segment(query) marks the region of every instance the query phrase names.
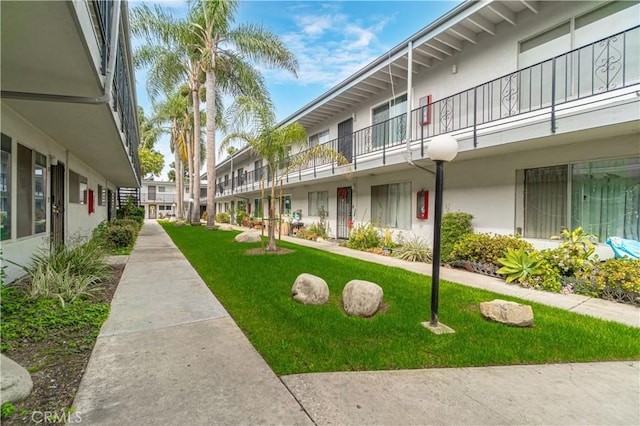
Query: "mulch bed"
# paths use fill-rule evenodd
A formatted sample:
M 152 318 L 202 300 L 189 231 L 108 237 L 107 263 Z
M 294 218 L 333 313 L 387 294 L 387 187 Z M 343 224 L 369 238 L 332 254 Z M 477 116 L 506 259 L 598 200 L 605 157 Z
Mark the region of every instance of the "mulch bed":
M 4 354 L 19 364 L 31 371 L 31 376 L 33 383 L 33 389 L 30 395 L 23 401 L 14 404 L 16 409 L 14 415 L 1 421 L 3 425 L 19 425 L 46 422 L 43 412 L 49 412 L 62 416 L 63 410 L 71 406 L 88 362 L 95 343 L 95 338 L 87 339 L 85 343 L 72 351 L 67 350 L 61 351 L 60 347 L 66 338 L 77 338 L 78 332 L 71 331 L 67 334 L 61 331 L 42 341 L 34 342 L 21 342 L 19 349 L 7 351 Z M 94 299 L 99 303 L 110 303 L 116 290 L 125 265 L 114 265 L 112 278 L 108 281 L 100 284 L 105 290 L 95 293 Z M 53 417 L 48 421 L 61 423 L 60 419 Z

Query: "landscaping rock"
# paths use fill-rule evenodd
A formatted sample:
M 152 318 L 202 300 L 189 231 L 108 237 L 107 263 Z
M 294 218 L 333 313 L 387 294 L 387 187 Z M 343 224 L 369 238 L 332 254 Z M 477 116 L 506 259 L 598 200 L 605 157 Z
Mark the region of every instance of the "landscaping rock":
M 221 224 L 219 224 L 219 229 L 223 231 L 231 231 L 234 229 L 232 225 L 231 224 L 223 223 Z
M 33 383 L 30 375 L 26 369 L 4 355 L 0 355 L 0 404 L 7 402 L 17 402 L 26 398 L 30 393 L 33 387 Z
M 322 305 L 328 302 L 329 298 L 329 289 L 326 281 L 321 278 L 311 274 L 303 273 L 298 276 L 295 281 L 291 291 L 292 298 L 297 302 L 310 305 Z
M 235 237 L 235 241 L 238 242 L 243 242 L 247 243 L 260 242 L 261 237 L 260 233 L 253 231 L 246 231 L 240 234 L 239 234 Z
M 483 316 L 494 321 L 520 327 L 529 327 L 533 326 L 534 315 L 531 306 L 519 304 L 514 302 L 496 299 L 490 302 L 484 302 L 480 303 L 480 311 Z
M 371 317 L 379 310 L 383 297 L 383 289 L 378 285 L 374 283 L 362 280 L 352 280 L 346 284 L 342 292 L 343 306 L 345 311 L 348 315 L 366 317 Z

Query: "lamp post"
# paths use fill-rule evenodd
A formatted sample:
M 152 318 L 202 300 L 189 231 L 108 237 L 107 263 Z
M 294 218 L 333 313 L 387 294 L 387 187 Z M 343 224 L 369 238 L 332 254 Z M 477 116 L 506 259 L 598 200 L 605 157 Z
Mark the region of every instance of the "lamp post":
M 434 222 L 433 258 L 431 304 L 431 317 L 429 325 L 432 329 L 439 327 L 438 318 L 439 286 L 440 264 L 440 247 L 441 233 L 442 211 L 444 162 L 452 161 L 456 157 L 458 150 L 458 142 L 451 135 L 441 135 L 432 139 L 428 146 L 427 151 L 428 155 L 436 164 L 435 209 Z

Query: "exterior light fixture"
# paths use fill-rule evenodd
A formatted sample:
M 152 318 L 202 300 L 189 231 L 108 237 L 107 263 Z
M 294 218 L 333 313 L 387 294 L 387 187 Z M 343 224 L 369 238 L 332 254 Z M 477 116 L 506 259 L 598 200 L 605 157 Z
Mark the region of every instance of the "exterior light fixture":
M 422 323 L 437 334 L 452 333 L 455 332 L 448 327 L 438 323 L 439 284 L 440 266 L 440 247 L 443 195 L 444 162 L 450 162 L 455 158 L 458 152 L 458 141 L 450 135 L 439 135 L 432 139 L 427 148 L 428 157 L 436 163 L 436 175 L 434 225 L 432 280 L 431 303 L 431 318 L 429 323 Z

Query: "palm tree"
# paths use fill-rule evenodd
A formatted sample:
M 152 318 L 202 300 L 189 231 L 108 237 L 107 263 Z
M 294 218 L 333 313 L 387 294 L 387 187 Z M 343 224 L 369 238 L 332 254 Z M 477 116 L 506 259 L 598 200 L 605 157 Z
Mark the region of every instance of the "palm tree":
M 276 128 L 275 115 L 269 106 L 257 103 L 253 99 L 245 98 L 240 98 L 233 104 L 228 113 L 235 123 L 248 124 L 252 128 L 248 131 L 238 131 L 228 134 L 223 140 L 220 148 L 221 152 L 228 147 L 235 141 L 242 141 L 248 145 L 255 154 L 267 162 L 267 174 L 271 181 L 271 192 L 268 219 L 269 223 L 267 251 L 276 251 L 275 236 L 275 213 L 276 187 L 279 182 L 281 186 L 283 177 L 293 169 L 303 165 L 314 159 L 328 159 L 335 160 L 340 165 L 348 164 L 346 158 L 334 149 L 324 145 L 317 145 L 311 149 L 300 150 L 307 147 L 307 135 L 303 126 L 297 122 Z M 288 154 L 296 148 L 301 151 L 292 156 Z
M 193 175 L 192 164 L 190 160 L 191 146 L 190 138 L 192 123 L 188 110 L 186 97 L 182 95 L 179 90 L 167 97 L 164 102 L 154 104 L 154 120 L 160 123 L 166 123 L 169 125 L 168 129 L 158 127 L 170 134 L 170 148 L 174 155 L 175 177 L 176 181 L 177 195 L 176 205 L 177 209 L 177 219 L 183 219 L 184 171 L 184 164 L 186 161 L 189 165 L 189 176 Z
M 177 19 L 173 15 L 157 5 L 152 9 L 146 3 L 134 8 L 132 15 L 132 34 L 146 38 L 147 43 L 139 47 L 134 54 L 134 62 L 137 67 L 149 67 L 149 73 L 147 83 L 147 90 L 153 102 L 159 93 L 170 93 L 178 87 L 186 82 L 191 98 L 193 126 L 193 131 L 189 133 L 194 141 L 201 134 L 200 95 L 200 90 L 203 79 L 199 53 L 193 49 L 191 27 L 186 21 Z M 190 198 L 199 201 L 200 143 L 193 143 L 193 148 L 189 156 L 192 166 L 190 176 L 198 176 L 190 181 Z M 189 219 L 192 224 L 200 224 L 200 212 L 199 208 L 192 208 Z
M 233 21 L 239 5 L 239 0 L 191 0 L 190 19 L 197 49 L 200 55 L 201 64 L 206 75 L 205 86 L 207 99 L 213 99 L 220 90 L 235 96 L 251 96 L 256 100 L 265 104 L 271 104 L 261 76 L 248 61 L 272 67 L 281 67 L 296 75 L 298 65 L 291 51 L 287 49 L 278 36 L 260 26 L 252 25 L 243 25 L 232 28 Z M 216 102 L 206 102 L 206 113 L 207 211 L 209 212 L 207 220 L 207 229 L 215 229 L 215 184 L 216 180 L 215 157 Z

